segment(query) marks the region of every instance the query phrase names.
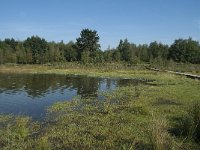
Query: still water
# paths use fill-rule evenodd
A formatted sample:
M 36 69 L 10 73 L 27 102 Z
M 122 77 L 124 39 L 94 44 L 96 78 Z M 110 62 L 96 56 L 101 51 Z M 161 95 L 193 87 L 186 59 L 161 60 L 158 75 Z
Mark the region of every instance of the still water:
M 138 80 L 122 79 L 98 78 L 82 76 L 62 75 L 56 75 L 52 74 L 48 75 L 30 74 L 0 74 L 0 114 L 17 114 L 30 116 L 34 119 L 38 119 L 43 117 L 45 113 L 47 107 L 58 101 L 68 101 L 77 95 L 81 97 L 92 97 L 99 98 L 98 92 L 108 91 L 117 88 L 115 87 L 125 86 L 128 84 L 136 85 L 142 82 Z

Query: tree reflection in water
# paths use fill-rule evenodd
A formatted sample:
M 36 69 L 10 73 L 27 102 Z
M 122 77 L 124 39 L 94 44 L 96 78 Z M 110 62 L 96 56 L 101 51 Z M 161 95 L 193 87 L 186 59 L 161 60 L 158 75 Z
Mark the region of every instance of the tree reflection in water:
M 82 76 L 67 75 L 43 74 L 0 74 L 0 113 L 10 113 L 17 114 L 21 113 L 27 115 L 27 114 L 33 117 L 37 117 L 45 113 L 45 109 L 50 105 L 58 101 L 62 101 L 71 100 L 74 96 L 78 95 L 82 97 L 88 97 L 99 98 L 98 91 L 104 91 L 111 90 L 119 86 L 134 85 L 141 83 L 139 80 L 121 79 L 99 78 Z

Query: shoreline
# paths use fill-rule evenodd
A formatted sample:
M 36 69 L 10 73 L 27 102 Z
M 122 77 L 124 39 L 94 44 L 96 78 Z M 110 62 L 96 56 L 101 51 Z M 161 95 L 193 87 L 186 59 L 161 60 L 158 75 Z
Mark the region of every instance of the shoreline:
M 46 145 L 48 146 L 57 145 L 60 143 L 55 139 L 60 139 L 62 143 L 61 146 L 68 146 L 71 144 L 77 144 L 81 146 L 86 146 L 86 144 L 99 143 L 98 147 L 105 145 L 105 142 L 109 140 L 111 144 L 123 145 L 120 141 L 114 139 L 128 139 L 128 142 L 124 141 L 125 144 L 132 142 L 134 147 L 134 142 L 139 143 L 140 147 L 144 145 L 147 148 L 152 145 L 152 139 L 156 136 L 165 135 L 165 142 L 172 142 L 178 144 L 182 144 L 182 138 L 187 138 L 184 136 L 172 136 L 170 130 L 175 129 L 181 132 L 189 129 L 178 121 L 173 119 L 176 118 L 192 122 L 193 122 L 192 118 L 187 118 L 190 113 L 188 110 L 199 110 L 200 106 L 196 107 L 199 102 L 200 95 L 199 90 L 200 85 L 199 80 L 195 80 L 165 72 L 159 72 L 143 69 L 111 69 L 100 67 L 97 69 L 90 67 L 82 66 L 68 67 L 64 68 L 57 66 L 33 65 L 18 65 L 16 66 L 0 66 L 0 73 L 21 74 L 54 74 L 65 75 L 69 74 L 84 75 L 95 77 L 107 77 L 112 78 L 116 77 L 121 78 L 132 78 L 153 79 L 149 85 L 138 85 L 137 87 L 131 86 L 121 87 L 115 90 L 104 93 L 105 99 L 104 101 L 99 101 L 96 99 L 76 99 L 72 99 L 72 101 L 60 102 L 55 103 L 47 108 L 47 112 L 45 115 L 45 120 L 41 122 L 36 122 L 30 118 L 25 116 L 20 116 L 0 115 L 0 131 L 2 134 L 2 141 L 6 138 L 10 140 L 13 144 L 20 143 L 29 142 L 31 147 L 37 146 L 40 141 L 42 146 Z M 188 141 L 185 141 L 183 146 L 190 146 L 194 149 L 200 145 L 192 140 Z M 158 129 L 162 129 L 158 135 L 153 130 L 158 128 Z M 14 136 L 18 136 L 22 141 L 15 140 Z M 101 135 L 103 139 L 95 138 Z M 80 110 L 73 109 L 80 106 Z M 11 146 L 3 142 L 7 147 Z M 113 146 L 114 149 L 119 146 Z M 188 128 L 193 127 L 191 124 Z M 86 133 L 88 137 L 84 137 Z M 74 140 L 70 140 L 72 136 Z M 77 139 L 82 142 L 77 142 Z M 90 147 L 95 147 L 95 144 Z M 67 144 L 63 142 L 68 141 Z M 28 147 L 30 145 L 24 145 Z
M 120 69 L 115 66 L 97 66 L 95 69 L 95 66 L 90 67 L 90 66 L 83 65 L 79 65 L 75 66 L 74 64 L 67 64 L 67 66 L 57 66 L 37 65 L 31 65 L 27 64 L 29 65 L 0 65 L 0 73 L 24 74 L 50 74 L 71 75 L 82 75 L 92 77 L 112 78 L 116 78 L 137 79 L 157 80 L 161 80 L 164 78 L 169 78 L 169 79 L 174 77 L 176 78 L 180 78 L 173 74 L 162 72 L 157 72 L 150 70 L 147 69 L 143 66 L 136 66 L 135 68 L 131 67 L 126 67 L 122 68 L 122 65 Z

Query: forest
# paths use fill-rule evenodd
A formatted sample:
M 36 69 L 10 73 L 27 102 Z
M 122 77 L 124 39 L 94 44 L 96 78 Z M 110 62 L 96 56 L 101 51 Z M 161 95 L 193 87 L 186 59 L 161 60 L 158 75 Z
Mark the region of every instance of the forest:
M 85 64 L 89 63 L 96 64 L 94 63 L 126 62 L 132 64 L 149 63 L 153 62 L 157 64 L 164 64 L 169 61 L 184 63 L 200 64 L 200 46 L 199 42 L 194 40 L 190 37 L 187 39 L 177 39 L 170 45 L 165 44 L 155 41 L 148 44 L 141 44 L 137 45 L 133 43 L 128 41 L 128 39 L 120 40 L 118 46 L 115 48 L 109 48 L 106 50 L 101 50 L 101 47 L 99 43 L 100 38 L 96 30 L 87 29 L 83 29 L 80 34 L 80 37 L 77 38 L 75 42 L 71 41 L 67 43 L 62 42 L 49 42 L 45 39 L 38 36 L 33 36 L 29 37 L 23 41 L 17 40 L 13 38 L 7 38 L 3 40 L 0 40 L 0 64 L 10 63 L 25 64 L 42 64 L 60 62 L 72 62 L 76 61 Z

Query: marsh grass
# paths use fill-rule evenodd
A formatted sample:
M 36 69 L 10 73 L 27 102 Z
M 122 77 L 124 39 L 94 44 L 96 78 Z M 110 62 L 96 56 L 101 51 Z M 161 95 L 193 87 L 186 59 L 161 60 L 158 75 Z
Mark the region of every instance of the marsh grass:
M 179 139 L 177 143 L 176 144 L 177 148 L 180 149 L 188 150 L 199 149 L 200 145 L 199 135 L 200 131 L 199 128 L 200 118 L 199 120 L 200 112 L 200 102 L 198 101 L 194 101 L 189 105 L 187 109 L 182 115 L 174 117 L 171 118 L 173 123 L 172 127 L 169 130 L 170 134 L 176 137 L 176 139 Z
M 49 137 L 54 144 L 58 146 L 60 141 L 65 141 L 65 145 L 61 145 L 61 147 L 57 147 L 58 150 L 59 148 L 64 149 L 70 148 L 77 149 L 134 149 L 139 142 L 145 146 L 145 142 L 141 142 L 140 137 L 136 131 L 139 126 L 138 122 L 134 119 L 137 115 L 141 115 L 148 114 L 144 108 L 140 108 L 134 104 L 136 96 L 135 87 L 127 87 L 116 91 L 112 93 L 107 93 L 106 98 L 102 101 L 96 101 L 88 99 L 83 99 L 78 102 L 76 101 L 72 102 L 72 105 L 65 104 L 64 109 L 62 108 L 61 103 L 57 103 L 49 109 L 50 115 L 51 117 L 51 113 L 56 113 L 62 111 L 61 116 L 58 115 L 56 122 L 60 125 L 51 126 L 51 131 L 52 135 L 49 135 Z M 73 109 L 77 107 L 79 109 Z M 64 133 L 61 131 L 65 131 Z
M 200 102 L 196 102 L 198 101 L 194 102 L 189 106 L 189 107 L 186 113 L 183 115 L 177 118 L 175 118 L 177 123 L 175 127 L 174 132 L 176 135 L 185 137 L 188 140 L 193 140 L 199 143 L 200 141 Z
M 199 149 L 199 109 L 200 85 L 199 81 L 188 79 L 182 77 L 164 73 L 158 73 L 146 70 L 122 69 L 116 70 L 88 68 L 89 67 L 81 68 L 82 66 L 71 67 L 63 66 L 64 69 L 56 68 L 53 66 L 39 66 L 35 68 L 31 66 L 14 66 L 1 68 L 0 72 L 5 72 L 9 71 L 13 68 L 15 72 L 24 73 L 46 73 L 69 74 L 76 74 L 94 76 L 100 76 L 130 78 L 138 78 L 150 81 L 150 84 L 144 85 L 120 87 L 116 90 L 98 94 L 105 98 L 100 100 L 93 98 L 82 98 L 78 96 L 72 100 L 67 102 L 62 102 L 56 103 L 49 108 L 44 122 L 33 122 L 30 118 L 26 117 L 10 116 L 0 115 L 0 149 L 50 149 L 159 149 Z
M 192 119 L 192 121 L 194 125 L 193 126 L 193 130 L 192 128 L 193 132 L 193 136 L 194 140 L 198 141 L 199 143 L 200 141 L 200 102 L 198 101 L 199 102 L 194 102 L 194 103 L 189 110 L 189 112 L 188 112 Z
M 171 136 L 168 131 L 168 123 L 166 119 L 162 117 L 161 119 L 161 117 L 157 117 L 153 116 L 153 117 L 150 129 L 151 129 L 151 136 L 150 140 L 151 140 L 152 149 L 157 150 L 169 150 L 174 148 L 173 138 Z
M 151 107 L 140 102 L 143 100 L 146 101 L 150 99 L 149 95 L 145 96 L 151 89 L 157 87 L 149 87 L 141 84 L 139 87 L 128 86 L 119 88 L 114 91 L 106 93 L 103 93 L 105 99 L 101 100 L 93 99 L 77 97 L 69 102 L 59 102 L 50 107 L 49 108 L 45 123 L 42 127 L 42 123 L 32 122 L 28 117 L 0 116 L 1 124 L 1 129 L 0 144 L 2 149 L 47 149 L 153 149 L 157 150 L 174 149 L 180 149 L 184 147 L 193 149 L 196 144 L 192 141 L 178 140 L 185 136 L 183 135 L 177 136 L 173 135 L 170 129 L 172 128 L 172 122 L 167 114 L 162 114 L 162 111 L 155 111 L 153 107 L 160 107 L 160 105 Z M 187 127 L 176 120 L 179 125 L 179 130 L 183 130 Z M 165 104 L 165 108 L 172 106 Z M 196 110 L 192 114 L 198 114 Z M 178 107 L 177 105 L 173 105 L 174 107 Z M 152 111 L 154 115 L 152 116 Z M 199 115 L 194 115 L 195 117 Z
M 29 145 L 27 139 L 29 135 L 29 131 L 30 131 L 28 126 L 29 122 L 29 118 L 25 117 L 19 117 L 7 116 L 1 116 L 1 118 L 3 118 L 5 117 L 5 119 L 3 122 L 3 127 L 0 128 L 0 148 L 5 149 L 26 149 L 28 145 Z M 0 123 L 2 124 L 2 120 Z M 6 120 L 6 125 L 5 123 Z M 26 141 L 27 143 L 25 143 Z
M 155 106 L 164 105 L 181 105 L 181 103 L 176 101 L 172 99 L 168 99 L 160 98 L 155 102 L 154 103 L 153 105 Z
M 17 64 L 11 65 L 0 65 L 0 73 L 20 73 L 41 74 L 60 74 L 83 75 L 95 77 L 108 77 L 121 78 L 138 79 L 146 81 L 158 80 L 160 82 L 157 83 L 161 84 L 163 83 L 159 83 L 164 80 L 162 79 L 164 78 L 166 82 L 167 78 L 169 81 L 174 79 L 175 75 L 168 74 L 164 73 L 160 73 L 148 70 L 146 70 L 144 65 L 132 66 L 131 67 L 127 65 L 119 64 L 120 65 L 114 64 L 110 64 L 91 65 L 84 65 L 77 63 L 67 63 L 65 64 L 61 64 L 49 66 L 47 65 L 15 65 Z
M 171 61 L 167 61 L 169 62 L 164 65 L 156 64 L 152 64 L 152 67 L 158 68 L 162 70 L 169 70 L 173 71 L 182 72 L 196 74 L 200 75 L 200 66 L 199 64 L 183 63 L 178 63 Z

